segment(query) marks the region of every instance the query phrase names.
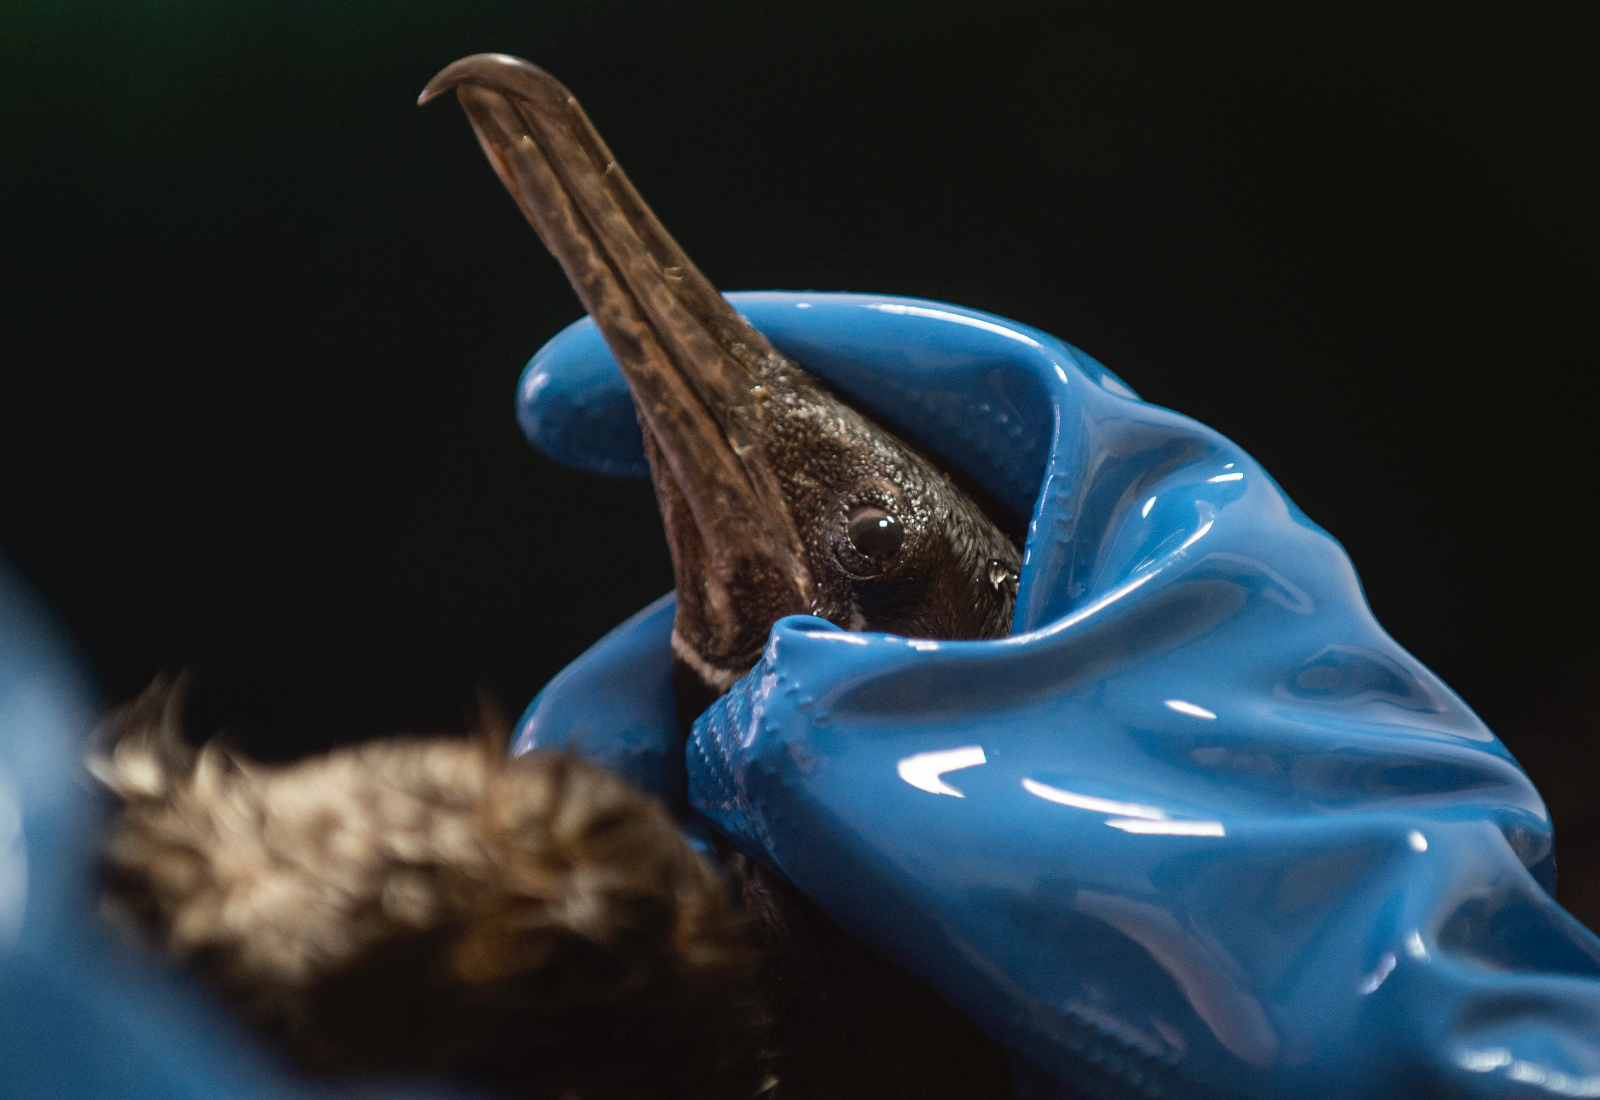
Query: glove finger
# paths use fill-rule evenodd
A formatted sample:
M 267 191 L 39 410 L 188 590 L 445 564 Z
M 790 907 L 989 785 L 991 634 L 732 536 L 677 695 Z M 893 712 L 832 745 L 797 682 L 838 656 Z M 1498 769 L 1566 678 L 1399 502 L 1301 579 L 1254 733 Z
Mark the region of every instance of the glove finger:
M 1089 356 L 1044 333 L 1001 318 L 942 303 L 874 295 L 797 292 L 741 292 L 727 295 L 729 301 L 778 347 L 857 406 L 967 476 L 1020 516 L 1029 516 L 1041 482 L 1054 431 L 1053 407 L 1038 383 L 1040 365 L 1063 376 L 1081 373 L 1118 396 L 1136 396 L 1126 385 Z M 517 417 L 530 442 L 553 460 L 594 473 L 644 477 L 648 472 L 631 399 L 620 372 L 591 320 L 584 318 L 555 337 L 528 364 L 518 388 Z
M 573 751 L 643 788 L 680 814 L 687 810 L 686 781 L 671 684 L 671 636 L 675 599 L 668 594 L 618 626 L 569 665 L 534 698 L 515 727 L 511 752 L 513 756 L 536 750 Z
M 590 473 L 620 477 L 649 477 L 649 473 L 631 396 L 620 370 L 591 318 L 586 317 L 563 330 L 540 349 L 526 366 L 517 387 L 516 412 L 519 425 L 534 447 L 556 462 Z

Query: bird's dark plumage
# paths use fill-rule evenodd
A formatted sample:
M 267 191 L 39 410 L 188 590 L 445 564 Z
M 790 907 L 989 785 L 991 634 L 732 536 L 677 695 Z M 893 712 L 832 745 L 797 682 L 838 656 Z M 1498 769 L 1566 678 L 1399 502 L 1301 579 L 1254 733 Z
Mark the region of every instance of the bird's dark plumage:
M 163 680 L 115 715 L 90 768 L 121 801 L 106 842 L 107 905 L 172 956 L 203 971 L 252 1020 L 310 1070 L 330 1073 L 409 1072 L 460 1077 L 534 1098 L 749 1098 L 761 1092 L 768 1073 L 762 1053 L 765 1012 L 756 995 L 755 958 L 723 880 L 682 840 L 660 803 L 573 756 L 545 753 L 510 760 L 494 738 L 390 738 L 283 766 L 258 765 L 212 745 L 193 751 L 178 731 L 179 687 Z

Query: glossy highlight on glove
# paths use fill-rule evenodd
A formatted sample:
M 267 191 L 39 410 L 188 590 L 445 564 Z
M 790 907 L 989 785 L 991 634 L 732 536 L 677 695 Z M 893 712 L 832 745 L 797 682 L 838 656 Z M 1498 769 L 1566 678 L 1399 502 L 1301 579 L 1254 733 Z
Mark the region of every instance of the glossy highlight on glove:
M 763 293 L 727 296 L 776 346 L 860 407 L 1031 518 L 1012 637 L 992 642 L 943 642 L 846 632 L 813 617 L 781 619 L 758 666 L 698 721 L 680 788 L 669 709 L 650 730 L 659 687 L 616 653 L 665 652 L 671 613 L 642 614 L 585 655 L 529 707 L 517 748 L 556 743 L 580 728 L 582 751 L 606 754 L 621 729 L 635 759 L 655 753 L 663 796 L 687 800 L 744 850 L 789 877 L 839 923 L 944 995 L 1017 1055 L 1019 1087 L 1032 1096 L 1073 1085 L 1116 1095 L 1214 1096 L 1600 1095 L 1600 942 L 1554 903 L 1550 821 L 1527 777 L 1469 709 L 1374 622 L 1349 559 L 1239 447 L 1191 419 L 1147 404 L 1091 357 L 1039 331 L 953 305 L 861 295 Z M 627 467 L 627 424 L 595 413 L 614 399 L 599 338 L 581 321 L 535 356 L 519 390 L 519 418 L 535 443 L 573 465 Z

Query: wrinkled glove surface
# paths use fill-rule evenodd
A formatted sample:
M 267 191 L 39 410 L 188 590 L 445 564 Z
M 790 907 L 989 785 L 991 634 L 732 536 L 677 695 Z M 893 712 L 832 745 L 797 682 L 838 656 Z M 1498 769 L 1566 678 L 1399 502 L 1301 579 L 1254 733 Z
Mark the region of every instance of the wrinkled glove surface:
M 1240 447 L 1189 418 L 1145 403 L 1094 359 L 1046 334 L 993 316 L 937 303 L 859 295 L 760 293 L 728 296 L 773 343 L 858 406 L 1032 518 L 1012 637 L 993 642 L 939 642 L 846 632 L 813 617 L 780 620 L 758 666 L 697 722 L 685 757 L 675 732 L 669 685 L 670 597 L 626 622 L 551 683 L 525 714 L 516 748 L 569 744 L 702 815 L 743 850 L 787 876 L 837 921 L 946 997 L 1018 1056 L 1027 1093 L 1047 1096 L 1061 1082 L 1109 1095 L 1300 1097 L 1600 1095 L 1600 942 L 1553 901 L 1552 829 L 1539 795 L 1504 748 L 1450 689 L 1395 643 L 1371 617 L 1349 558 Z M 601 473 L 646 473 L 627 388 L 587 319 L 561 333 L 529 364 L 517 396 L 523 430 L 552 458 Z

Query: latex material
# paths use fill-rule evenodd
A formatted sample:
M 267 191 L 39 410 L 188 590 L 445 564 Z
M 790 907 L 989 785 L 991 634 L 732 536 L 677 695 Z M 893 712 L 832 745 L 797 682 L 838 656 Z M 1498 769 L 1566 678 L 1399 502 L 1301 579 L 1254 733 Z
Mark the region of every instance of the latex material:
M 675 809 L 686 809 L 684 757 L 675 734 L 666 736 L 676 725 L 672 687 L 670 641 L 675 601 L 669 594 L 646 608 L 615 629 L 550 682 L 523 714 L 511 749 L 515 756 L 536 747 L 570 748 L 644 788 L 670 799 Z
M 1106 1096 L 1600 1096 L 1600 942 L 1554 903 L 1551 827 L 1539 796 L 1503 747 L 1451 691 L 1389 638 L 1371 617 L 1349 559 L 1239 447 L 1186 417 L 1146 404 L 1090 357 L 1041 332 L 956 306 L 858 295 L 749 294 L 728 296 L 775 344 L 886 423 L 918 439 L 1032 517 L 1014 637 L 991 643 L 937 643 L 843 632 L 817 619 L 787 618 L 775 626 L 762 663 L 698 721 L 687 755 L 688 798 L 737 844 L 782 871 L 847 928 L 930 983 L 1019 1056 L 1020 1092 L 1042 1097 L 1069 1083 Z M 571 743 L 602 759 L 671 756 L 676 735 L 661 699 L 671 618 L 660 604 L 593 648 L 528 709 L 516 748 Z M 608 453 L 624 468 L 639 444 L 616 413 L 621 377 L 606 382 L 604 348 L 586 321 L 562 333 L 531 363 L 520 391 L 522 424 L 554 457 L 592 468 Z M 681 799 L 676 772 L 654 768 L 659 794 Z M 558 400 L 588 417 L 551 417 Z
M 311 1087 L 287 1076 L 209 1000 L 182 983 L 170 969 L 142 961 L 110 939 L 93 916 L 88 842 L 99 813 L 78 759 L 91 724 L 86 691 L 59 638 L 0 564 L 0 1096 L 10 1100 L 281 1100 L 334 1096 L 447 1100 L 445 1092 L 382 1085 L 338 1090 Z

